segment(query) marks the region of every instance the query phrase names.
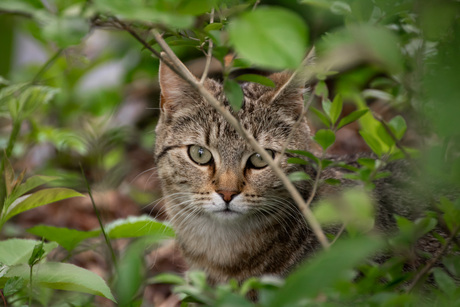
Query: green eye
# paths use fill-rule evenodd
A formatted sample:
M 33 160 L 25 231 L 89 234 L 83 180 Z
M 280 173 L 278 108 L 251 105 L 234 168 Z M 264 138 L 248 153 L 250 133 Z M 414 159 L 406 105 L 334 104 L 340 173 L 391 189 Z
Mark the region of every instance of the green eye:
M 209 164 L 212 160 L 212 155 L 210 151 L 198 145 L 193 145 L 189 147 L 188 153 L 190 158 L 196 163 L 200 165 L 204 165 Z
M 266 167 L 268 164 L 265 160 L 264 161 L 260 155 L 261 154 L 256 153 L 252 155 L 251 155 L 248 160 L 248 167 L 251 168 L 260 169 Z M 272 150 L 270 150 L 266 149 L 266 151 L 274 157 L 274 154 Z

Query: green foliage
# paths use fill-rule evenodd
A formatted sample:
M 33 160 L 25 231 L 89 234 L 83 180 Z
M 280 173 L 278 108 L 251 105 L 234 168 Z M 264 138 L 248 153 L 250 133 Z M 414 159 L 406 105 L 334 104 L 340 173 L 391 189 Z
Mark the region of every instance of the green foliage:
M 60 200 L 83 195 L 67 187 L 83 191 L 79 163 L 88 172 L 91 182 L 106 187 L 128 189 L 132 195 L 139 189 L 122 182 L 128 167 L 125 162 L 136 139 L 144 139 L 149 149 L 154 139 L 152 134 L 156 105 L 145 107 L 144 118 L 126 123 L 116 117 L 128 100 L 125 91 L 156 77 L 159 62 L 123 31 L 104 32 L 104 28 L 126 30 L 125 25 L 159 51 L 151 36 L 151 29 L 158 30 L 181 59 L 188 60 L 211 54 L 223 64 L 224 91 L 234 112 L 241 108 L 243 97 L 239 82 L 255 82 L 271 88 L 276 85 L 268 78 L 250 73 L 231 79 L 232 71 L 240 68 L 297 69 L 311 46 L 316 47 L 318 65 L 311 69 L 318 82 L 311 85 L 313 98 L 308 118 L 320 125 L 313 138 L 323 154 L 288 148 L 288 163 L 312 167 L 319 173 L 334 168 L 345 169 L 345 179 L 357 181 L 362 189 L 346 189 L 338 197 L 310 204 L 325 230 L 342 228 L 333 239 L 330 250 L 319 252 L 284 281 L 267 277 L 249 279 L 240 286 L 234 281 L 215 287 L 208 285 L 203 272 L 190 272 L 188 279 L 172 274 L 148 278 L 143 257 L 145 251 L 175 234 L 168 225 L 145 216 L 122 219 L 103 225 L 108 240 L 131 239 L 131 243 L 121 257 L 115 256 L 109 285 L 93 273 L 64 262 L 87 248 L 102 248 L 101 228 L 88 231 L 41 225 L 30 228 L 28 232 L 52 242 L 12 239 L 0 240 L 0 286 L 9 303 L 14 306 L 26 303 L 26 296 L 42 306 L 53 305 L 57 296 L 66 304 L 91 304 L 92 299 L 72 298 L 52 289 L 75 291 L 117 300 L 121 306 L 149 304 L 141 299 L 142 288 L 148 283 L 172 283 L 186 306 L 189 301 L 211 306 L 255 306 L 246 296 L 256 289 L 259 294 L 258 306 L 315 305 L 416 306 L 433 302 L 439 305 L 455 305 L 460 299 L 458 281 L 460 274 L 458 248 L 447 236 L 458 237 L 460 225 L 460 201 L 455 197 L 460 185 L 458 129 L 460 60 L 457 55 L 460 48 L 459 1 L 404 0 L 400 1 L 316 0 L 261 2 L 257 1 L 177 0 L 93 0 L 59 0 L 53 1 L 5 0 L 0 2 L 1 54 L 9 63 L 0 66 L 0 147 L 2 154 L 0 186 L 0 229 L 15 221 L 17 214 Z M 433 209 L 415 221 L 396 215 L 397 233 L 380 239 L 368 233 L 374 222 L 372 196 L 375 180 L 384 180 L 391 174 L 382 170 L 391 160 L 419 155 L 424 163 L 415 177 L 421 187 L 439 184 L 440 198 L 427 200 Z M 359 134 L 376 157 L 360 158 L 353 166 L 336 161 L 328 156 L 339 145 L 340 131 L 349 127 L 359 125 Z M 445 250 L 435 262 L 444 264 L 445 269 L 422 267 L 415 273 L 404 272 L 403 267 L 413 253 L 416 240 L 429 232 Z M 55 155 L 32 169 L 19 174 L 12 168 L 37 146 L 49 146 Z M 47 60 L 42 63 L 19 63 L 12 45 L 20 37 L 34 44 Z M 99 69 L 116 64 L 122 70 L 116 81 L 95 89 L 88 86 Z M 336 179 L 319 180 L 300 170 L 289 174 L 289 180 L 322 188 L 339 184 Z M 373 253 L 385 251 L 389 245 L 400 253 L 376 264 L 370 260 Z M 64 261 L 52 262 L 50 252 L 59 245 L 69 255 Z M 428 274 L 432 274 L 435 286 L 425 286 L 423 294 L 416 291 Z M 414 135 L 424 145 L 419 152 L 406 147 Z M 91 41 L 100 31 L 105 33 L 99 49 Z M 385 117 L 376 106 L 384 104 L 392 113 Z M 142 192 L 146 204 L 155 198 L 154 193 Z M 438 235 L 445 224 L 447 235 Z M 429 260 L 437 254 L 423 254 Z M 39 176 L 32 173 L 50 174 L 54 176 Z

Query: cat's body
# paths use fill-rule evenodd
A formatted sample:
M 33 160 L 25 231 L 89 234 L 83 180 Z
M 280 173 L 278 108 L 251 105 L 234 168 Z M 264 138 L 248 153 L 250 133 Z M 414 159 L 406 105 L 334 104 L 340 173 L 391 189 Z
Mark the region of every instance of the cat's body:
M 270 275 L 285 276 L 304 259 L 318 249 L 318 242 L 280 180 L 247 143 L 198 93 L 162 64 L 160 71 L 160 83 L 162 91 L 161 104 L 162 112 L 157 128 L 155 156 L 166 204 L 166 209 L 177 236 L 178 243 L 191 268 L 205 270 L 211 282 L 223 282 L 233 278 L 241 281 L 252 276 Z M 270 151 L 286 173 L 304 169 L 314 178 L 314 169 L 287 163 L 287 154 L 281 157 L 280 153 L 294 125 L 301 115 L 303 107 L 303 86 L 294 82 L 272 101 L 276 92 L 289 78 L 288 74 L 278 73 L 270 76 L 277 86 L 275 89 L 252 83 L 242 85 L 245 99 L 242 108 L 235 115 L 247 131 L 252 134 L 263 147 Z M 304 117 L 287 147 L 302 150 L 309 150 L 310 130 Z M 394 225 L 393 210 L 377 209 L 377 228 L 389 232 Z M 206 80 L 205 87 L 229 108 L 223 93 L 222 85 L 212 80 Z M 395 207 L 404 208 L 406 200 L 396 193 L 381 200 Z M 323 185 L 318 192 L 318 197 L 335 193 L 342 188 Z M 306 198 L 310 195 L 311 182 L 296 182 L 297 187 Z M 377 184 L 375 199 L 379 198 L 390 181 L 386 179 Z M 321 176 L 342 179 L 339 170 L 329 169 Z M 401 215 L 414 216 L 414 210 L 408 209 Z

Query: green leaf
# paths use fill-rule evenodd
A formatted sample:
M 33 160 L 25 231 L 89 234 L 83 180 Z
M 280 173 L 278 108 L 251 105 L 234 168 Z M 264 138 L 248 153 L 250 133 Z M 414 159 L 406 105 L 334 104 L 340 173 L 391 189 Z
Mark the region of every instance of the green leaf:
M 16 277 L 9 278 L 6 283 L 3 290 L 3 294 L 6 296 L 8 296 L 12 295 L 16 293 L 23 288 L 24 284 L 24 279 L 16 276 Z
M 339 185 L 341 184 L 341 180 L 332 178 L 327 178 L 329 179 L 324 180 L 324 182 L 330 185 Z
M 454 280 L 445 272 L 440 268 L 433 268 L 432 270 L 436 283 L 443 292 L 448 295 L 451 296 L 454 294 L 457 289 L 457 286 Z
M 0 263 L 10 266 L 20 264 L 27 264 L 36 244 L 41 243 L 41 241 L 26 239 L 7 239 L 9 240 L 0 241 Z M 43 248 L 45 252 L 43 255 L 43 258 L 47 254 L 52 250 L 58 246 L 58 244 L 54 242 L 44 243 Z
M 447 255 L 449 256 L 445 256 L 443 260 L 443 263 L 450 273 L 453 274 L 456 278 L 460 277 L 460 256 L 458 255 Z
M 343 105 L 343 100 L 341 95 L 339 94 L 337 94 L 334 99 L 330 110 L 330 115 L 332 123 L 336 123 L 342 111 Z
M 130 238 L 150 235 L 151 236 L 154 235 L 161 237 L 174 237 L 175 235 L 173 230 L 171 227 L 164 223 L 159 222 L 148 216 L 145 215 L 137 217 L 129 217 L 125 219 L 121 219 L 114 221 L 107 225 L 105 229 L 109 238 L 113 239 L 124 238 Z
M 22 196 L 15 200 L 10 206 L 7 210 L 5 215 L 6 216 L 2 217 L 3 222 L 20 213 L 31 209 L 51 203 L 61 200 L 73 197 L 84 197 L 83 195 L 73 190 L 65 188 L 51 188 L 49 189 L 44 189 L 28 195 Z
M 407 126 L 405 121 L 403 117 L 399 115 L 396 116 L 390 120 L 388 124 L 393 133 L 398 140 L 401 140 L 405 133 L 407 129 Z
M 233 80 L 227 79 L 224 83 L 224 91 L 227 98 L 232 108 L 236 113 L 240 110 L 243 103 L 243 96 L 244 98 L 243 92 L 240 86 L 237 82 Z
M 329 92 L 327 86 L 325 82 L 321 80 L 316 84 L 314 92 L 316 96 L 320 97 L 324 99 L 328 99 L 329 95 Z
M 60 290 L 75 291 L 101 296 L 109 299 L 115 302 L 115 299 L 105 281 L 98 275 L 90 271 L 71 264 L 52 262 L 44 262 L 33 267 L 33 277 L 34 283 L 44 287 Z M 5 275 L 7 277 L 13 277 L 18 276 L 29 282 L 29 277 L 30 269 L 28 265 L 24 264 L 10 267 L 8 271 Z
M 36 175 L 38 176 L 33 176 L 26 180 L 26 182 L 21 184 L 16 188 L 12 191 L 11 195 L 9 195 L 5 201 L 5 206 L 8 207 L 12 203 L 19 197 L 23 195 L 33 189 L 39 186 L 52 181 L 59 179 L 59 177 L 41 176 Z
M 314 107 L 310 106 L 309 110 L 313 111 L 313 112 L 321 121 L 324 124 L 328 127 L 332 126 L 331 125 L 331 122 L 329 118 L 319 110 Z
M 324 98 L 322 101 L 322 105 L 324 112 L 328 117 L 331 121 L 332 123 L 331 114 L 332 104 L 328 98 Z
M 283 306 L 304 306 L 306 301 L 317 298 L 318 294 L 339 281 L 350 278 L 349 270 L 359 264 L 382 246 L 382 240 L 375 237 L 357 237 L 345 240 L 340 240 L 331 246 L 330 250 L 324 250 L 320 252 L 313 258 L 299 267 L 294 273 L 287 278 L 284 286 L 276 292 L 268 306 L 272 307 Z
M 208 32 L 211 31 L 219 30 L 223 27 L 222 23 L 212 23 L 205 26 L 204 31 Z
M 313 138 L 323 149 L 323 150 L 327 150 L 335 141 L 335 135 L 333 131 L 324 129 L 319 129 L 321 130 L 318 130 Z
M 297 172 L 290 173 L 288 176 L 289 179 L 293 182 L 298 181 L 309 180 L 312 178 L 309 175 L 302 171 L 295 171 Z
M 308 161 L 305 160 L 300 158 L 294 157 L 290 157 L 292 158 L 288 158 L 287 161 L 288 163 L 304 165 L 308 165 L 309 164 Z
M 341 1 L 333 1 L 330 7 L 331 12 L 338 15 L 350 15 L 352 11 L 350 6 L 348 3 Z
M 358 110 L 354 111 L 346 116 L 340 120 L 338 126 L 337 125 L 337 130 L 338 130 L 347 125 L 357 120 L 368 112 L 368 109 L 364 109 L 362 110 Z
M 370 133 L 366 131 L 362 130 L 359 131 L 360 134 L 363 138 L 366 143 L 371 149 L 374 153 L 375 153 L 380 157 L 385 153 L 383 150 L 381 145 L 379 141 Z
M 78 45 L 82 40 L 89 32 L 89 24 L 87 20 L 83 18 L 76 16 L 54 17 L 53 15 L 49 14 L 46 18 L 44 26 L 42 32 L 44 37 L 58 45 L 59 47 L 64 48 L 73 45 Z
M 40 225 L 27 229 L 27 233 L 28 232 L 37 236 L 42 237 L 50 241 L 54 241 L 70 252 L 82 241 L 86 239 L 95 237 L 100 236 L 101 230 L 86 231 L 80 231 L 73 229 L 59 227 Z
M 177 1 L 179 2 L 176 7 L 176 11 L 181 14 L 192 15 L 200 15 L 210 11 L 213 8 L 217 1 L 215 0 L 180 0 L 182 1 Z
M 296 14 L 291 11 L 285 9 L 272 7 L 261 7 L 256 10 L 244 13 L 238 18 L 231 22 L 228 29 L 230 41 L 234 46 L 238 53 L 256 64 L 264 67 L 278 69 L 291 68 L 295 69 L 300 65 L 304 57 L 307 45 L 308 32 L 305 22 Z
M 183 277 L 176 274 L 168 273 L 163 273 L 147 280 L 147 284 L 153 284 L 164 283 L 168 284 L 183 285 L 187 283 Z
M 302 155 L 303 156 L 307 157 L 313 161 L 316 165 L 318 165 L 320 161 L 313 153 L 307 151 L 299 150 L 287 150 L 287 152 L 294 154 Z
M 44 245 L 43 241 L 41 242 L 40 242 L 35 245 L 31 255 L 28 261 L 29 266 L 33 266 L 39 262 L 40 262 L 44 254 L 45 254 Z
M 261 75 L 253 74 L 243 74 L 234 79 L 237 81 L 244 81 L 257 83 L 270 87 L 274 88 L 276 86 L 274 82 L 270 79 Z

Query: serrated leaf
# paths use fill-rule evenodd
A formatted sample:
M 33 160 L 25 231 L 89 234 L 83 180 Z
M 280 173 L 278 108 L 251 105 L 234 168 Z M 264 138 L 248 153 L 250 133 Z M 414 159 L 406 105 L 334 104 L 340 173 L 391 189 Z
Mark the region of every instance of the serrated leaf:
M 264 67 L 277 69 L 292 68 L 297 68 L 301 63 L 305 54 L 307 44 L 308 32 L 305 22 L 295 13 L 285 9 L 273 7 L 261 7 L 256 10 L 244 13 L 230 23 L 228 30 L 230 41 L 238 53 L 256 64 Z
M 40 225 L 27 229 L 27 233 L 28 232 L 37 236 L 42 237 L 50 241 L 54 241 L 70 252 L 82 241 L 86 239 L 96 237 L 101 234 L 101 230 L 85 231 L 78 231 L 78 230 L 61 227 L 48 226 Z
M 367 113 L 368 111 L 368 109 L 364 109 L 362 110 L 358 110 L 354 111 L 346 116 L 340 120 L 338 126 L 337 125 L 337 130 L 338 130 L 347 125 L 357 120 Z
M 399 115 L 396 116 L 390 120 L 388 124 L 396 138 L 399 140 L 401 140 L 405 133 L 407 129 L 407 126 L 405 121 L 403 117 Z
M 311 106 L 310 106 L 309 110 L 313 111 L 314 114 L 320 119 L 322 123 L 328 127 L 332 126 L 331 125 L 331 122 L 328 117 L 319 110 Z
M 42 258 L 45 253 L 43 241 L 36 244 L 35 245 L 31 255 L 29 258 L 28 263 L 29 266 L 33 266 L 39 262 Z
M 41 241 L 25 239 L 7 239 L 9 240 L 0 241 L 0 263 L 10 266 L 20 264 L 27 264 L 36 244 L 41 243 Z M 45 253 L 42 255 L 43 257 L 56 247 L 58 247 L 58 244 L 54 242 L 44 243 L 43 249 Z
M 323 150 L 327 150 L 335 141 L 335 135 L 333 131 L 324 129 L 319 129 L 321 130 L 318 130 L 313 138 L 323 149 Z
M 309 180 L 312 178 L 309 175 L 302 171 L 295 171 L 297 172 L 290 173 L 288 176 L 289 179 L 293 182 L 298 181 Z
M 114 221 L 107 225 L 105 229 L 109 238 L 113 239 L 124 238 L 128 238 L 144 236 L 151 236 L 156 235 L 160 237 L 174 237 L 175 235 L 173 230 L 171 227 L 164 223 L 159 222 L 148 216 L 145 215 L 137 217 L 129 217 L 125 219 L 121 219 Z
M 243 96 L 244 98 L 243 92 L 240 86 L 237 82 L 233 80 L 227 79 L 224 83 L 224 90 L 226 97 L 228 100 L 232 108 L 236 113 L 240 110 L 243 103 Z
M 5 296 L 9 296 L 14 294 L 23 288 L 24 284 L 24 279 L 16 276 L 16 277 L 9 278 L 5 284 L 3 291 L 3 293 Z
M 34 266 L 33 271 L 33 279 L 34 283 L 44 287 L 60 290 L 75 291 L 101 296 L 116 302 L 109 288 L 103 279 L 98 275 L 90 271 L 68 263 L 46 262 Z M 5 276 L 8 277 L 13 277 L 18 276 L 29 282 L 30 267 L 25 264 L 10 267 Z
M 337 94 L 334 99 L 330 110 L 330 115 L 332 123 L 335 124 L 341 114 L 343 106 L 343 100 L 341 95 L 339 94 Z
M 44 189 L 31 194 L 20 197 L 13 202 L 8 209 L 6 213 L 5 217 L 3 217 L 3 222 L 20 213 L 34 208 L 55 202 L 61 200 L 74 197 L 83 197 L 85 196 L 73 190 L 65 188 L 51 188 L 49 189 Z
M 257 83 L 270 87 L 274 88 L 276 86 L 274 82 L 270 79 L 261 75 L 253 74 L 243 74 L 234 79 L 237 81 L 244 81 Z

